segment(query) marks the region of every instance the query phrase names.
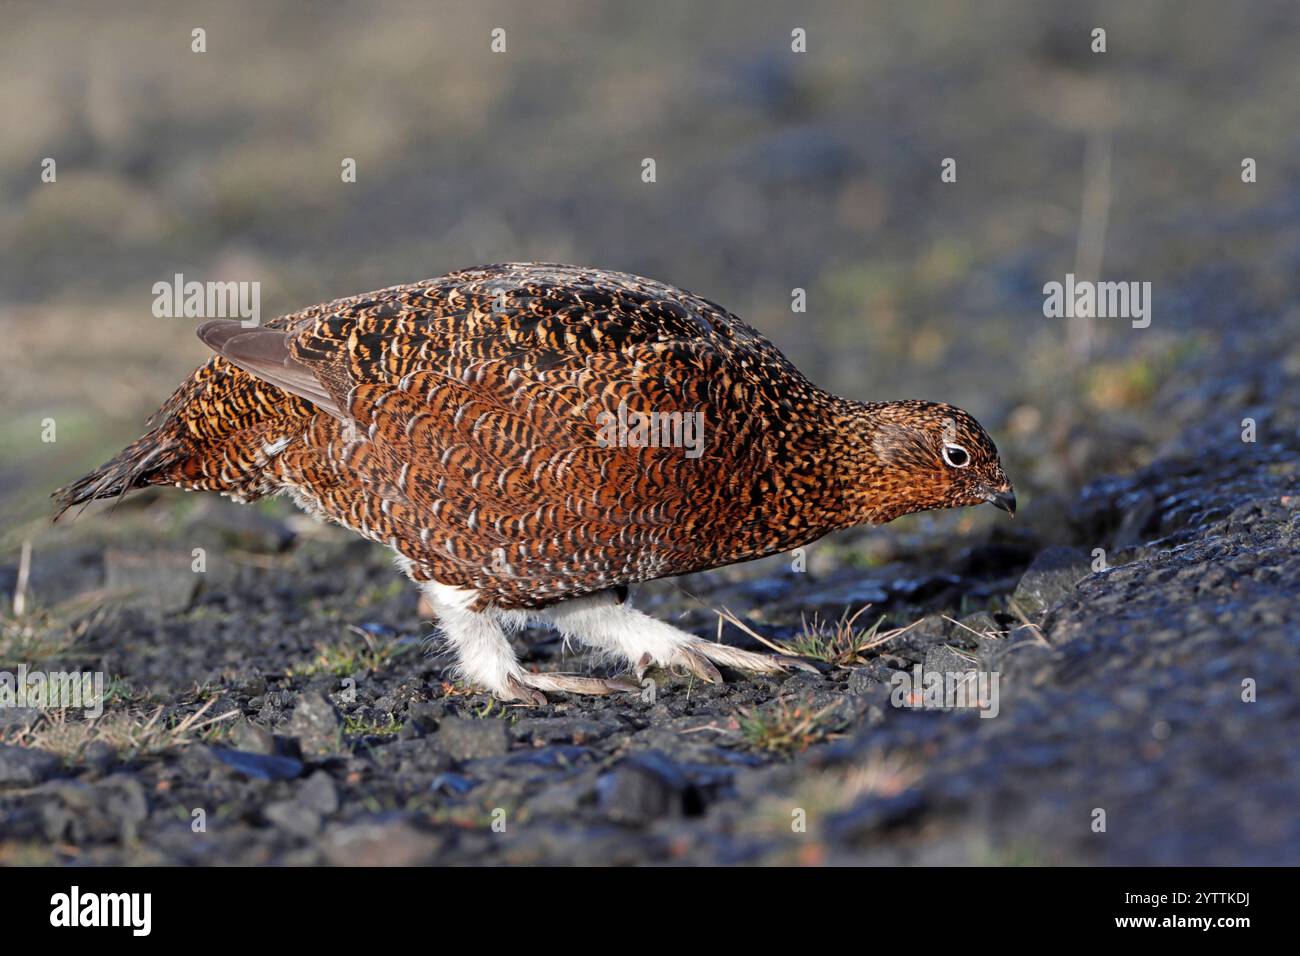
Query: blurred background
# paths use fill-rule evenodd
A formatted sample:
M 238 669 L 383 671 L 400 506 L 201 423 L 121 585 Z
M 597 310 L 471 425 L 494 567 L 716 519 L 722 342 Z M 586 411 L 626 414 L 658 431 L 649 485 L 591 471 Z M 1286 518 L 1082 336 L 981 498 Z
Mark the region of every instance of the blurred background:
M 188 318 L 154 318 L 152 284 L 172 278 L 260 281 L 263 318 L 331 298 L 501 260 L 564 261 L 629 271 L 674 283 L 720 302 L 770 335 L 817 383 L 860 400 L 924 397 L 966 406 L 994 433 L 1025 503 L 1067 492 L 1091 476 L 1139 465 L 1174 427 L 1152 398 L 1234 337 L 1296 324 L 1293 291 L 1299 256 L 1300 11 L 1293 2 L 1251 3 L 1249 16 L 1224 3 L 697 3 L 612 4 L 571 0 L 541 5 L 486 3 L 126 3 L 113 6 L 5 3 L 0 41 L 0 404 L 0 491 L 5 551 L 48 521 L 48 492 L 109 457 L 205 355 Z M 1154 283 L 1152 326 L 1044 318 L 1042 286 L 1067 274 Z M 1091 29 L 1107 29 L 1107 53 L 1091 53 Z M 1258 182 L 1241 182 L 1242 158 L 1257 160 Z M 807 290 L 807 314 L 790 311 L 793 288 Z M 807 53 L 791 52 L 792 29 L 806 29 Z M 944 158 L 957 159 L 957 182 L 940 181 Z M 356 159 L 357 182 L 340 181 L 343 158 Z M 206 53 L 191 52 L 191 30 L 206 30 Z M 641 181 L 643 158 L 656 159 L 657 182 Z M 41 182 L 44 158 L 56 159 L 57 182 Z M 493 29 L 505 30 L 506 53 L 491 52 Z M 56 420 L 57 442 L 41 441 L 44 419 Z

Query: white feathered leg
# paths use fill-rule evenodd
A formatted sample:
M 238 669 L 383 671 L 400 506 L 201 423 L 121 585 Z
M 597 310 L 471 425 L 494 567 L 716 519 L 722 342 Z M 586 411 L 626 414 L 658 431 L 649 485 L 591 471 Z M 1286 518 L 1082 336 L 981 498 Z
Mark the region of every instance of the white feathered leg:
M 488 610 L 479 612 L 471 609 L 477 595 L 474 591 L 433 583 L 422 588 L 439 622 L 447 644 L 456 659 L 455 673 L 467 682 L 486 690 L 502 701 L 518 700 L 541 706 L 548 701 L 542 691 L 600 695 L 639 690 L 639 686 L 624 679 L 605 679 L 523 671 L 509 642 L 502 621 L 516 627 L 526 621 L 527 615 Z
M 719 683 L 722 679 L 714 663 L 746 671 L 771 674 L 803 666 L 802 662 L 746 651 L 722 644 L 703 640 L 637 610 L 626 603 L 620 603 L 612 593 L 604 593 L 568 601 L 543 610 L 539 615 L 549 620 L 564 636 L 630 663 L 639 679 L 651 664 L 688 671 L 710 683 Z
M 530 703 L 543 704 L 547 701 L 544 695 L 527 687 L 527 675 L 522 668 L 497 617 L 492 613 L 471 610 L 477 594 L 473 591 L 435 583 L 423 585 L 423 591 L 439 623 L 447 645 L 456 660 L 454 672 L 465 681 L 488 691 L 503 701 L 524 700 Z

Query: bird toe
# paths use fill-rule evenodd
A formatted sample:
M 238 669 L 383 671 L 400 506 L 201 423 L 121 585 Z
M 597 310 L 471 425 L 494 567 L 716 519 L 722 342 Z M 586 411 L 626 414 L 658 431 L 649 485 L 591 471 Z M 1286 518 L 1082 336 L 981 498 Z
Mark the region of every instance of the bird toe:
M 691 646 L 695 651 L 717 664 L 752 673 L 767 674 L 778 674 L 797 669 L 817 673 L 817 669 L 809 663 L 793 657 L 779 657 L 772 655 L 747 651 L 724 644 L 700 640 Z
M 640 685 L 625 678 L 601 678 L 545 673 L 526 674 L 524 680 L 528 686 L 538 691 L 549 691 L 585 695 L 604 696 L 626 692 L 640 692 Z
M 507 680 L 507 692 L 497 695 L 504 701 L 518 701 L 533 706 L 545 706 L 548 702 L 547 697 L 539 690 L 528 685 L 514 676 L 509 676 Z

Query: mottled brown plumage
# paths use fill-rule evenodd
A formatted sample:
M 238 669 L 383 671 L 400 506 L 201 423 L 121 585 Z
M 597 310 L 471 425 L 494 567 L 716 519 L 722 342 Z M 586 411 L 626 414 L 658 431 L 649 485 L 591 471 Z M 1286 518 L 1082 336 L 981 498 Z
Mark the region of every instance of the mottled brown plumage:
M 813 385 L 761 334 L 710 301 L 658 282 L 614 272 L 546 264 L 508 264 L 484 267 L 318 305 L 248 330 L 233 321 L 204 324 L 199 335 L 218 353 L 183 383 L 155 418 L 154 429 L 101 468 L 60 492 L 62 508 L 157 483 L 219 491 L 244 501 L 287 490 L 308 510 L 392 547 L 413 579 L 464 592 L 470 613 L 539 608 L 646 580 L 720 566 L 801 546 L 837 528 L 886 521 L 913 511 L 989 502 L 1015 504 L 992 442 L 974 419 L 953 406 L 923 402 L 863 404 L 836 398 Z M 608 443 L 608 422 L 637 412 L 699 413 L 703 426 L 699 458 L 678 447 L 634 447 Z

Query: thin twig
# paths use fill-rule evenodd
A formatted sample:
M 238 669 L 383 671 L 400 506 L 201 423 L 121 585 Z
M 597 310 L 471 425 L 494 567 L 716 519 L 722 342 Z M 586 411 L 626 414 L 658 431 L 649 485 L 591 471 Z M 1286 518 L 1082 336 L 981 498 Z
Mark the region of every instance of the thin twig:
M 32 552 L 31 540 L 24 540 L 22 544 L 18 573 L 12 600 L 13 613 L 15 617 L 22 617 L 26 611 L 26 593 L 29 581 Z
M 770 640 L 759 634 L 741 620 L 724 605 L 720 610 L 714 609 L 719 618 L 719 623 L 725 620 L 782 656 L 793 657 L 799 656 L 779 644 Z

